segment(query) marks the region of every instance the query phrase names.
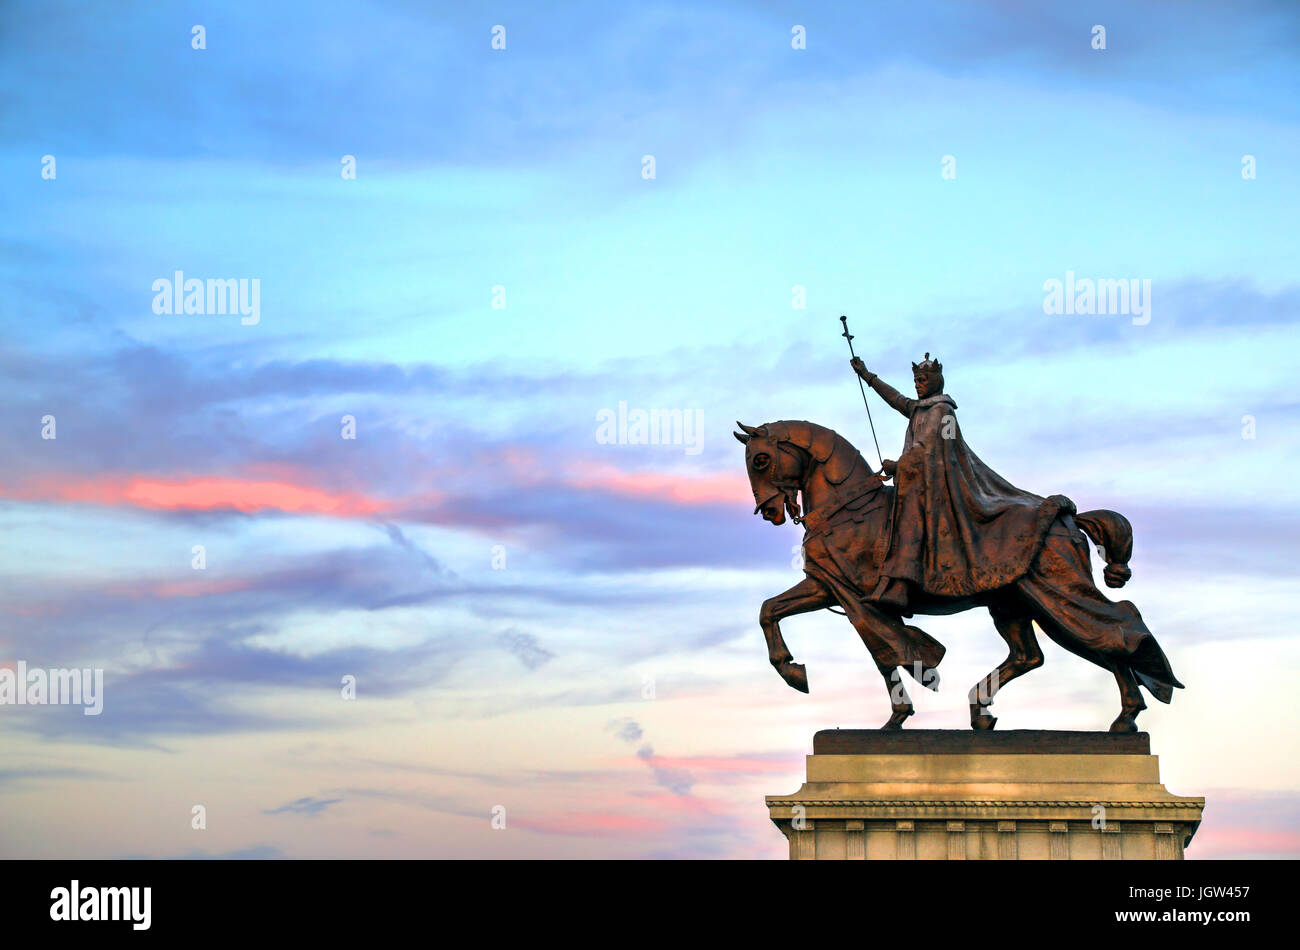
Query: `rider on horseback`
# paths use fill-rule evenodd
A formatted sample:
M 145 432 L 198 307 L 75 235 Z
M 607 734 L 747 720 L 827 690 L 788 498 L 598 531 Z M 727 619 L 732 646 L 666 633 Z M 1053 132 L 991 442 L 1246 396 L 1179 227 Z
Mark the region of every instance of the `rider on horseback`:
M 1059 494 L 1046 499 L 1015 487 L 987 467 L 965 444 L 955 417 L 956 402 L 944 392 L 943 365 L 926 353 L 922 363 L 912 363 L 917 399 L 907 398 L 867 369 L 860 357 L 852 359 L 852 368 L 885 402 L 910 420 L 899 461 L 883 460 L 884 474 L 896 476 L 896 498 L 887 551 L 870 600 L 907 616 L 919 592 L 935 596 L 968 596 L 1009 584 L 1027 571 L 1058 514 L 1075 510 L 1071 502 Z
M 910 421 L 899 461 L 881 460 L 884 473 L 898 477 L 892 490 L 843 436 L 809 421 L 780 420 L 759 426 L 738 425 L 737 439 L 746 446 L 745 463 L 758 514 L 773 525 L 785 524 L 787 512 L 804 527 L 803 579 L 784 592 L 764 601 L 759 617 L 772 665 L 790 687 L 808 692 L 807 670 L 795 661 L 779 629 L 784 618 L 838 605 L 861 637 L 890 691 L 891 715 L 882 728 L 897 729 L 915 711 L 899 676 L 902 668 L 931 689 L 937 687 L 935 669 L 945 653 L 943 645 L 901 617 L 950 614 L 975 607 L 985 607 L 1009 648 L 1008 658 L 968 693 L 973 729 L 993 729 L 992 697 L 1009 681 L 1043 664 L 1036 629 L 1066 650 L 1112 672 L 1120 689 L 1122 711 L 1110 727 L 1115 732 L 1136 732 L 1136 716 L 1145 706 L 1140 687 L 1165 703 L 1181 685 L 1134 603 L 1107 599 L 1093 579 L 1089 540 L 1104 551 L 1106 586 L 1121 588 L 1131 575 L 1132 527 L 1120 513 L 1103 508 L 1077 513 L 1071 500 L 1058 494 L 1044 498 L 1016 488 L 987 467 L 964 443 L 955 416 L 956 403 L 943 392 L 942 365 L 928 355 L 913 367 L 917 399 L 902 396 L 854 358 L 853 368 L 882 398 Z

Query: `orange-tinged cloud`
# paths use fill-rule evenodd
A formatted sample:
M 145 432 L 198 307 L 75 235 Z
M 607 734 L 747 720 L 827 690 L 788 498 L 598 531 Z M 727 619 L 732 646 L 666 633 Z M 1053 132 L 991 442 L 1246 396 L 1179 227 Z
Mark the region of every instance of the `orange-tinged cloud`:
M 337 493 L 280 478 L 196 477 L 175 480 L 130 477 L 74 480 L 45 478 L 21 487 L 0 486 L 0 496 L 22 500 L 72 502 L 105 505 L 126 505 L 155 510 L 207 510 L 230 509 L 251 513 L 272 510 L 294 513 L 322 514 L 338 517 L 366 517 L 384 514 L 395 508 L 394 503 L 355 493 Z
M 566 480 L 571 487 L 597 490 L 637 498 L 668 500 L 683 504 L 745 503 L 751 494 L 747 480 L 742 473 L 710 473 L 695 475 L 652 472 L 628 472 L 607 464 L 588 463 L 575 467 Z
M 281 481 L 248 481 L 231 478 L 201 478 L 172 483 L 139 479 L 130 483 L 124 495 L 126 501 L 145 507 L 169 509 L 201 509 L 232 508 L 248 513 L 269 509 L 291 512 L 307 512 L 349 516 L 370 516 L 386 510 L 391 505 L 356 494 L 332 494 L 322 490 Z
M 247 513 L 273 511 L 347 518 L 400 517 L 404 511 L 428 508 L 446 501 L 447 495 L 432 491 L 401 499 L 382 499 L 359 492 L 338 492 L 315 486 L 304 472 L 290 468 L 263 466 L 250 476 L 202 475 L 171 478 L 141 475 L 85 477 L 47 476 L 16 484 L 0 484 L 0 498 L 42 502 L 68 502 L 108 506 L 129 506 L 148 510 L 171 511 L 232 510 Z M 571 489 L 602 492 L 640 500 L 686 505 L 746 504 L 751 493 L 743 473 L 714 473 L 694 474 L 623 470 L 613 465 L 588 461 L 575 463 L 564 475 L 549 475 Z M 506 447 L 497 457 L 510 481 L 520 488 L 539 487 L 549 478 L 530 449 Z

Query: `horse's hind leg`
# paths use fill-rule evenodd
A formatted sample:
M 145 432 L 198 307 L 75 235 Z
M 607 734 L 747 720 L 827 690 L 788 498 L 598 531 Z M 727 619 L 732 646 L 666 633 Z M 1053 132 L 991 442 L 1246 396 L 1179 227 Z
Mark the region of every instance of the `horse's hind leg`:
M 883 730 L 896 730 L 901 729 L 902 723 L 915 712 L 913 705 L 902 681 L 901 671 L 899 667 L 889 667 L 877 666 L 885 681 L 890 697 L 892 714 L 881 728 Z
M 1044 659 L 1029 615 L 1000 607 L 990 606 L 990 613 L 996 629 L 1009 646 L 1009 655 L 998 667 L 972 687 L 969 694 L 971 725 L 974 730 L 992 730 L 998 719 L 987 712 L 1000 688 L 1013 679 L 1043 664 Z
M 760 624 L 769 650 L 769 661 L 787 684 L 804 693 L 809 692 L 805 666 L 795 663 L 780 631 L 779 621 L 787 617 L 819 609 L 834 604 L 835 600 L 822 583 L 811 577 L 805 577 L 802 581 L 784 592 L 766 600 L 760 611 Z
M 1146 706 L 1141 694 L 1135 675 L 1129 665 L 1116 665 L 1112 668 L 1120 691 L 1122 706 L 1121 711 L 1110 727 L 1110 732 L 1137 732 L 1136 717 Z

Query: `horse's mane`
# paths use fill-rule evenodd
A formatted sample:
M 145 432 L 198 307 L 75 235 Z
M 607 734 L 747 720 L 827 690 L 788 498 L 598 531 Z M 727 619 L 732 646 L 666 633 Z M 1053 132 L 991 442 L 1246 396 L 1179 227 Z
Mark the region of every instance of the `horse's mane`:
M 764 425 L 769 433 L 779 441 L 788 442 L 805 450 L 821 465 L 824 476 L 831 484 L 840 485 L 861 466 L 862 477 L 868 477 L 876 473 L 854 446 L 845 438 L 829 428 L 804 420 L 780 420 Z

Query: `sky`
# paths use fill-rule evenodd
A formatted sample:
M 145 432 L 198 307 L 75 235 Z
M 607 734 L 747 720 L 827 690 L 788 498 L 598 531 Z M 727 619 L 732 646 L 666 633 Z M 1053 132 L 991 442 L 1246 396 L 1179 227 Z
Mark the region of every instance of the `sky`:
M 846 313 L 866 365 L 902 389 L 923 351 L 938 356 L 970 447 L 1018 487 L 1124 512 L 1135 527 L 1134 578 L 1126 588 L 1188 688 L 1141 714 L 1171 792 L 1208 798 L 1189 857 L 1300 858 L 1299 648 L 1294 635 L 1300 534 L 1296 214 L 1300 207 L 1300 10 L 1285 3 L 544 4 L 319 3 L 285 11 L 258 4 L 13 2 L 0 11 L 0 666 L 103 669 L 103 708 L 0 705 L 0 857 L 782 858 L 787 851 L 762 798 L 797 790 L 816 729 L 878 726 L 889 706 L 869 657 L 845 620 L 822 611 L 782 625 L 813 692 L 790 691 L 768 666 L 758 606 L 799 580 L 799 527 L 757 520 L 733 424 L 810 418 L 876 454 L 837 318 Z M 1046 664 L 998 696 L 999 728 L 1106 729 L 1119 706 L 1112 676 L 1045 642 Z M 940 693 L 912 690 L 920 728 L 967 728 L 966 690 L 1004 656 L 985 613 L 923 620 L 948 649 Z M 1045 313 L 1050 281 L 1134 280 L 1149 290 L 1146 313 Z M 258 302 L 237 313 L 170 313 L 156 282 L 242 280 Z M 678 411 L 700 427 L 662 445 L 603 435 L 599 421 L 624 411 Z M 906 421 L 873 397 L 872 416 L 884 456 L 897 457 Z

